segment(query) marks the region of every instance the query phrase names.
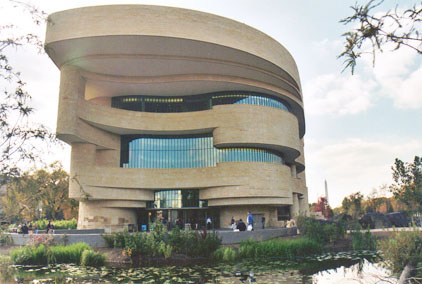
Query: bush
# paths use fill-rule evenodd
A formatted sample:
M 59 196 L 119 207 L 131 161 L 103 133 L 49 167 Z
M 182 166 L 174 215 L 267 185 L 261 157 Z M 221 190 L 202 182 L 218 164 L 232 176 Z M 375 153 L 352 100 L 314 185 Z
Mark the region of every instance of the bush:
M 77 220 L 74 218 L 70 220 L 61 220 L 53 221 L 54 229 L 76 229 L 77 227 Z M 49 221 L 48 219 L 42 219 L 34 222 L 33 224 L 36 224 L 38 229 L 41 230 L 45 230 Z
M 16 249 L 10 252 L 11 259 L 14 264 L 29 265 L 42 265 L 62 263 L 71 263 L 80 264 L 82 253 L 86 250 L 93 250 L 90 246 L 84 243 L 77 243 L 70 245 L 66 246 L 62 245 L 52 246 L 49 247 L 43 244 L 32 246 L 27 245 L 22 248 Z
M 320 253 L 322 252 L 322 245 L 313 240 L 304 238 L 297 238 L 299 239 L 281 240 L 272 240 L 261 242 L 254 242 L 250 241 L 241 243 L 239 253 L 241 257 L 250 257 L 254 258 L 265 257 L 281 257 L 289 259 L 293 259 L 299 257 Z
M 105 256 L 99 252 L 98 252 L 91 250 L 84 250 L 81 257 L 81 265 L 88 266 L 92 266 L 97 267 L 102 266 L 105 264 L 105 260 L 106 260 Z
M 340 221 L 336 223 L 337 222 L 331 222 L 333 223 L 319 221 L 311 217 L 299 216 L 298 219 L 297 224 L 301 234 L 308 238 L 317 242 L 326 243 L 333 243 L 336 241 L 344 238 L 346 231 L 346 227 L 344 223 Z
M 213 259 L 220 261 L 231 262 L 235 261 L 238 257 L 236 250 L 235 250 L 231 247 L 219 247 L 213 254 Z
M 350 233 L 350 236 L 352 240 L 352 248 L 355 250 L 376 250 L 377 244 L 376 236 L 375 238 L 371 233 L 369 228 L 363 233 L 360 226 L 357 226 L 355 230 Z
M 54 259 L 52 263 L 73 263 L 80 264 L 82 253 L 86 250 L 93 250 L 90 246 L 85 243 L 74 243 L 76 244 L 66 245 L 68 246 L 62 245 L 52 246 L 50 247 L 51 251 L 51 254 Z
M 13 264 L 27 265 L 31 264 L 35 264 L 42 265 L 47 264 L 47 260 L 46 256 L 47 254 L 45 252 L 45 257 L 44 259 L 44 254 L 42 257 L 38 256 L 38 258 L 34 258 L 34 256 L 32 248 L 28 246 L 25 246 L 25 247 L 13 250 L 10 253 L 10 257 Z
M 170 257 L 174 253 L 184 254 L 190 256 L 198 256 L 209 257 L 220 246 L 221 241 L 216 232 L 208 233 L 204 232 L 199 234 L 197 231 L 182 231 L 177 227 L 173 228 L 171 232 L 167 231 L 166 227 L 161 224 L 152 224 L 150 233 L 130 233 L 124 232 L 114 233 L 110 235 L 102 235 L 109 247 L 116 247 L 123 248 L 124 253 L 132 258 L 132 263 L 138 262 L 140 256 L 149 257 L 162 256 L 166 258 Z
M 388 240 L 380 241 L 379 245 L 383 253 L 383 257 L 386 261 L 386 264 L 390 270 L 391 270 L 395 273 L 400 273 L 404 268 L 407 264 L 411 264 L 416 267 L 422 265 L 422 231 L 415 227 L 413 231 L 408 231 L 394 232 L 397 233 Z
M 2 231 L 0 233 L 0 246 L 4 246 L 11 245 L 13 244 L 13 240 L 10 236 L 6 234 Z
M 272 240 L 260 242 L 249 240 L 241 243 L 239 248 L 237 251 L 230 247 L 223 247 L 216 250 L 213 255 L 214 259 L 222 261 L 233 261 L 242 258 L 256 258 L 279 257 L 289 259 L 294 259 L 298 257 L 303 257 L 315 254 L 318 254 L 322 252 L 322 246 L 315 241 L 304 238 L 297 238 L 299 239 L 279 240 Z

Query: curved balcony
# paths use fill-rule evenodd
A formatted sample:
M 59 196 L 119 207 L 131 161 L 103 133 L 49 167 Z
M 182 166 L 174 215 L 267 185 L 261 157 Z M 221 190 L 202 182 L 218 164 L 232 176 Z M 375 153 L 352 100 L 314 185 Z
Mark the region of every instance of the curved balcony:
M 206 133 L 213 131 L 214 146 L 221 148 L 226 147 L 247 147 L 267 149 L 282 153 L 286 162 L 293 163 L 295 158 L 300 155 L 300 142 L 296 117 L 289 112 L 269 107 L 249 105 L 221 105 L 215 106 L 210 110 L 182 113 L 149 113 L 129 111 L 103 106 L 79 100 L 78 107 L 78 116 L 89 124 L 112 133 L 121 135 L 136 134 L 142 134 L 161 135 Z
M 150 169 L 94 167 L 80 167 L 75 170 L 75 174 L 78 178 L 78 182 L 72 180 L 70 186 L 70 197 L 83 200 L 88 194 L 90 200 L 115 200 L 152 201 L 155 190 L 181 188 L 196 188 L 200 190 L 200 199 L 206 199 L 210 202 L 228 202 L 228 199 L 235 199 L 242 197 L 242 202 L 258 198 L 265 204 L 273 199 L 290 199 L 292 192 L 292 186 L 289 167 L 281 164 L 242 162 L 218 163 L 216 167 L 183 169 Z

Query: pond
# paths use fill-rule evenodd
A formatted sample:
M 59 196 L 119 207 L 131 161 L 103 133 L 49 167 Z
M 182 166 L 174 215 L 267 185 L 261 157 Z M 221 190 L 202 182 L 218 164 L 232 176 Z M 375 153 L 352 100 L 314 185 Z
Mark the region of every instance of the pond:
M 83 267 L 68 264 L 54 265 L 44 267 L 36 266 L 5 266 L 1 267 L 0 283 L 7 283 L 133 283 L 272 283 L 366 283 L 376 283 L 383 279 L 387 280 L 390 272 L 382 267 L 374 253 L 366 252 L 342 252 L 344 253 L 328 254 L 305 258 L 295 261 L 288 261 L 279 259 L 255 260 L 246 260 L 236 263 L 219 263 L 184 266 L 172 266 L 129 268 L 103 267 L 99 268 Z

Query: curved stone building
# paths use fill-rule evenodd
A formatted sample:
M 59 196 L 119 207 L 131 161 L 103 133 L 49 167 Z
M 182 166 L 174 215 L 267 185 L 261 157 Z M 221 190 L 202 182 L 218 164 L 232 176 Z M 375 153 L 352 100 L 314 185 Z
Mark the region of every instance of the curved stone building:
M 78 228 L 109 228 L 115 230 L 130 224 L 142 225 L 157 219 L 174 223 L 177 218 L 194 227 L 203 226 L 207 216 L 212 218 L 214 227 L 229 227 L 231 218 L 245 219 L 248 211 L 253 213 L 258 223 L 264 215 L 268 226 L 279 226 L 280 222 L 307 210 L 307 192 L 304 170 L 303 138 L 305 127 L 301 88 L 296 64 L 287 50 L 272 38 L 253 28 L 229 19 L 205 13 L 177 8 L 137 5 L 115 5 L 80 8 L 55 13 L 49 16 L 45 49 L 61 72 L 57 135 L 62 140 L 71 145 L 70 197 L 80 200 Z

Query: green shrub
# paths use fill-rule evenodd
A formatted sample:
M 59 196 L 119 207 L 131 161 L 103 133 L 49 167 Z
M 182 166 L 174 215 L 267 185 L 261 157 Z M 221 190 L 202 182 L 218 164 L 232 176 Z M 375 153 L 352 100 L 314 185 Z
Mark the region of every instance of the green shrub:
M 101 234 L 102 237 L 105 241 L 108 248 L 114 248 L 114 240 L 115 238 L 113 234 Z
M 0 246 L 5 246 L 14 244 L 13 243 L 13 239 L 8 235 L 2 231 L 0 233 Z
M 163 241 L 161 241 L 159 245 L 158 251 L 160 255 L 163 255 L 166 259 L 170 257 L 172 253 L 173 249 L 173 247 L 171 245 L 163 243 L 165 242 Z
M 213 259 L 220 261 L 231 262 L 235 261 L 238 257 L 236 250 L 235 250 L 231 247 L 219 247 L 213 254 Z
M 77 227 L 77 220 L 74 218 L 70 220 L 59 220 L 53 221 L 54 229 L 76 229 Z M 42 219 L 34 222 L 39 230 L 45 230 L 49 221 L 48 219 Z
M 184 254 L 190 256 L 200 256 L 209 257 L 220 246 L 221 241 L 216 232 L 202 233 L 195 231 L 183 231 L 176 227 L 169 232 L 167 231 L 166 227 L 159 223 L 152 225 L 150 233 L 130 233 L 124 232 L 114 233 L 110 235 L 102 235 L 109 247 L 117 247 L 122 248 L 126 255 L 130 256 L 133 264 L 139 260 L 139 256 L 147 257 L 164 256 L 166 259 L 174 253 Z
M 106 260 L 105 256 L 99 252 L 98 252 L 91 250 L 84 250 L 81 257 L 81 265 L 88 266 L 92 266 L 97 267 L 102 266 L 105 264 L 105 260 Z
M 10 253 L 10 257 L 13 264 L 26 265 L 33 264 L 37 264 L 42 265 L 47 264 L 46 255 L 45 258 L 45 263 L 43 263 L 44 257 L 36 259 L 34 260 L 33 255 L 33 253 L 31 247 L 27 246 L 25 246 L 25 247 L 17 249 L 12 250 Z M 34 261 L 36 260 L 39 262 Z
M 90 246 L 85 243 L 74 243 L 76 244 L 66 245 L 68 246 L 62 245 L 52 246 L 50 247 L 51 251 L 51 255 L 55 258 L 54 262 L 49 262 L 52 263 L 73 263 L 80 264 L 81 258 L 83 251 L 88 250 L 93 250 Z
M 317 242 L 326 243 L 333 243 L 336 241 L 344 238 L 346 231 L 346 226 L 343 222 L 331 223 L 323 223 L 313 218 L 304 216 L 299 216 L 297 222 L 298 228 L 301 234 L 308 238 Z
M 260 242 L 252 241 L 247 241 L 241 243 L 238 251 L 239 257 L 250 258 L 276 257 L 280 257 L 289 259 L 293 259 L 297 257 L 301 257 L 321 253 L 322 251 L 322 245 L 313 240 L 305 238 L 296 238 L 298 239 L 280 240 L 272 240 Z
M 404 268 L 407 264 L 411 264 L 416 267 L 422 265 L 422 231 L 415 227 L 413 231 L 405 231 L 395 232 L 395 235 L 388 239 L 389 240 L 380 241 L 379 245 L 381 250 L 383 253 L 383 257 L 386 261 L 386 264 L 390 270 L 391 270 L 395 273 L 400 273 Z
M 93 250 L 90 246 L 84 243 L 78 243 L 66 246 L 62 245 L 52 246 L 49 247 L 43 244 L 35 246 L 29 246 L 29 245 L 14 250 L 10 252 L 11 259 L 14 264 L 29 265 L 43 265 L 61 263 L 71 263 L 80 264 L 80 262 L 83 251 L 88 250 Z
M 355 230 L 350 233 L 350 236 L 352 240 L 352 248 L 355 250 L 376 250 L 377 245 L 377 241 L 375 236 L 372 235 L 369 228 L 364 232 L 361 232 L 361 227 L 357 226 Z

